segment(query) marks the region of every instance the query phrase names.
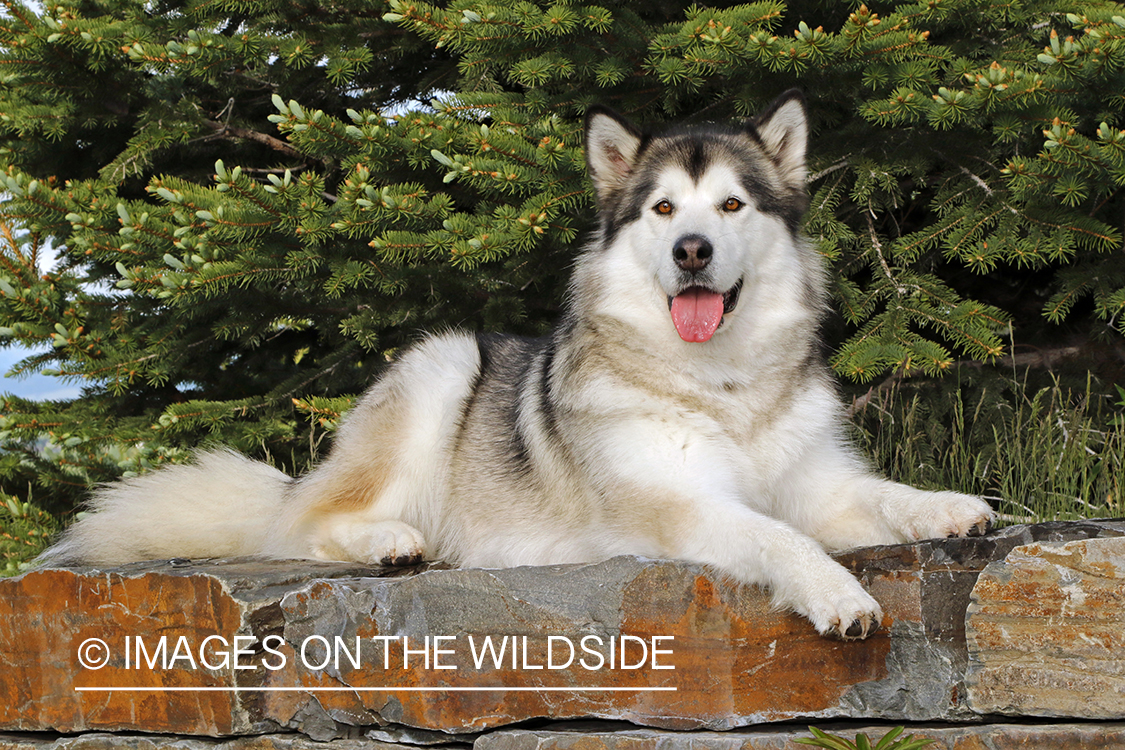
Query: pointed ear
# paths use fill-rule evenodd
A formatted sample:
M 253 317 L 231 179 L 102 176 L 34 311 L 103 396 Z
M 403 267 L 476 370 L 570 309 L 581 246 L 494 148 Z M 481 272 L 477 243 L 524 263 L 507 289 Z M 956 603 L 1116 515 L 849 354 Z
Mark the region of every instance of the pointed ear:
M 613 193 L 622 187 L 631 172 L 643 139 L 643 134 L 616 112 L 596 104 L 588 109 L 585 122 L 586 144 L 586 158 L 589 172 L 597 193 L 598 203 L 605 205 Z
M 766 110 L 751 120 L 750 125 L 767 153 L 777 164 L 783 178 L 792 187 L 804 190 L 807 173 L 806 159 L 808 136 L 807 114 L 803 95 L 799 90 L 793 89 L 782 94 L 769 105 Z

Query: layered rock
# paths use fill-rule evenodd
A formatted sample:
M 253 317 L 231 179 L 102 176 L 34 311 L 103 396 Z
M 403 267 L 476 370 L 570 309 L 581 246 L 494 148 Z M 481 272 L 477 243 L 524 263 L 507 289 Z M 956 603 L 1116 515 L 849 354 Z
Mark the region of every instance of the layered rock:
M 805 726 L 784 725 L 746 729 L 728 732 L 699 732 L 677 735 L 657 730 L 591 724 L 587 725 L 550 727 L 534 730 L 502 730 L 480 737 L 472 750 L 793 750 L 799 746 L 792 741 L 813 736 Z M 911 726 L 898 736 L 932 740 L 925 750 L 1048 750 L 1114 748 L 1125 747 L 1125 722 L 1097 724 L 1066 723 L 1062 724 L 929 725 Z M 882 737 L 893 728 L 889 725 L 839 724 L 825 723 L 817 726 L 823 731 L 851 740 L 861 733 L 873 741 Z
M 378 739 L 418 741 L 434 731 L 444 741 L 532 719 L 612 719 L 666 729 L 723 729 L 795 719 L 976 720 L 1003 704 L 987 696 L 994 649 L 978 632 L 1002 591 L 977 578 L 990 563 L 1034 542 L 1083 539 L 1119 543 L 1125 523 L 1016 526 L 982 538 L 946 540 L 854 551 L 838 558 L 857 573 L 887 612 L 882 631 L 865 641 L 847 643 L 818 637 L 803 618 L 771 611 L 763 591 L 734 585 L 696 565 L 625 557 L 597 564 L 497 570 L 451 570 L 432 565 L 400 571 L 304 562 L 216 561 L 141 564 L 110 570 L 39 570 L 0 584 L 0 730 L 75 732 L 98 730 L 178 733 L 213 737 L 290 730 L 321 740 L 379 731 Z M 973 643 L 973 690 L 965 700 L 969 645 Z M 1102 715 L 1125 718 L 1125 707 L 1114 698 Z M 973 594 L 976 608 L 967 637 L 964 617 Z
M 1066 542 L 1037 543 L 1015 548 L 1004 560 L 987 565 L 976 585 L 967 614 L 969 655 L 968 694 L 970 707 L 981 713 L 1033 716 L 1057 716 L 1105 719 L 1125 716 L 1125 536 Z
M 722 732 L 705 731 L 685 733 L 632 727 L 613 723 L 581 722 L 547 726 L 541 729 L 500 729 L 478 737 L 473 743 L 452 741 L 440 746 L 442 750 L 792 750 L 800 746 L 793 741 L 812 736 L 807 727 L 787 724 Z M 1115 748 L 1125 747 L 1125 722 L 1047 724 L 929 725 L 911 727 L 898 736 L 932 740 L 926 750 L 1047 750 Z M 338 739 L 323 744 L 298 734 L 212 739 L 97 733 L 60 737 L 0 735 L 0 750 L 411 750 L 417 747 L 366 738 Z M 889 725 L 828 724 L 819 728 L 850 740 L 863 733 L 875 741 L 891 729 Z

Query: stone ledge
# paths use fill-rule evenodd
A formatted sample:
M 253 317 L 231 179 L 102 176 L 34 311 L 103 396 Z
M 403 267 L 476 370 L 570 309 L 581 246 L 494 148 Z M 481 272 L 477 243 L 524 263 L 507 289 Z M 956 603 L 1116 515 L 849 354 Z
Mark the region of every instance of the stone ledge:
M 327 743 L 315 741 L 301 734 L 271 734 L 223 739 L 132 734 L 128 735 L 98 732 L 93 732 L 71 736 L 55 736 L 36 733 L 6 734 L 0 732 L 0 750 L 417 750 L 410 746 L 367 739 L 337 739 Z M 443 747 L 469 750 L 470 744 L 452 743 Z
M 577 722 L 530 730 L 495 730 L 476 739 L 474 743 L 451 741 L 447 744 L 434 746 L 435 750 L 795 750 L 802 747 L 792 741 L 812 736 L 806 727 L 787 724 L 725 732 L 681 732 L 636 728 L 611 723 Z M 319 743 L 299 734 L 275 734 L 227 739 L 215 739 L 97 733 L 61 737 L 30 734 L 17 735 L 0 733 L 0 750 L 417 750 L 417 746 L 389 743 L 368 738 L 342 739 Z M 907 726 L 903 734 L 933 740 L 926 750 L 1061 750 L 1071 748 L 1093 750 L 1125 747 L 1125 722 L 1030 724 L 1004 724 L 957 726 L 927 724 Z M 820 724 L 822 730 L 851 739 L 861 732 L 876 740 L 893 725 L 852 723 Z
M 473 750 L 796 750 L 807 746 L 796 744 L 793 739 L 812 737 L 806 726 L 782 725 L 718 732 L 673 733 L 659 730 L 604 726 L 590 723 L 587 727 L 577 723 L 573 726 L 562 725 L 536 730 L 500 730 L 483 736 L 476 741 Z M 928 738 L 934 741 L 926 750 L 1063 750 L 1073 748 L 1088 750 L 1125 747 L 1125 723 L 1007 724 L 958 726 L 924 724 L 907 726 L 901 736 L 914 735 L 916 739 Z M 818 723 L 816 728 L 852 740 L 861 732 L 874 740 L 883 736 L 894 725 L 850 723 Z
M 770 611 L 767 597 L 755 588 L 733 586 L 695 565 L 629 557 L 593 564 L 495 570 L 453 570 L 430 566 L 394 571 L 352 565 L 299 562 L 223 561 L 148 563 L 107 570 L 45 569 L 0 583 L 0 730 L 80 732 L 95 730 L 177 733 L 213 737 L 292 731 L 326 741 L 389 725 L 454 734 L 476 733 L 532 719 L 612 719 L 658 728 L 720 730 L 799 718 L 977 722 L 1000 706 L 983 692 L 985 667 L 969 672 L 970 642 L 976 664 L 989 665 L 985 643 L 965 626 L 971 595 L 984 621 L 994 589 L 974 587 L 982 571 L 1027 544 L 1125 537 L 1125 521 L 1011 527 L 982 538 L 926 541 L 917 544 L 859 550 L 839 556 L 884 604 L 884 630 L 866 641 L 846 643 L 820 638 L 802 618 Z M 208 668 L 190 663 L 207 637 L 255 642 L 238 663 Z M 578 648 L 583 637 L 597 637 L 603 665 L 613 658 L 616 667 L 547 669 L 565 658 L 565 641 Z M 136 668 L 137 653 L 126 663 L 125 638 L 142 639 L 150 656 L 160 636 L 167 638 L 166 658 L 185 650 L 168 668 Z M 347 657 L 316 670 L 301 665 L 301 645 L 315 663 L 321 641 L 337 639 L 350 650 L 359 638 L 358 668 Z M 520 646 L 516 662 L 474 664 L 472 652 L 486 637 Z M 83 669 L 78 661 L 79 646 L 93 637 L 105 641 L 111 657 L 102 669 Z M 1101 717 L 1125 718 L 1125 698 L 1111 695 Z M 75 688 L 137 687 L 149 692 L 82 692 Z M 1087 717 L 1080 698 L 1066 716 Z M 621 669 L 621 643 L 627 659 L 638 667 Z M 1119 651 L 1108 658 L 1119 669 Z M 260 647 L 272 637 L 273 651 Z M 414 654 L 403 653 L 403 637 Z

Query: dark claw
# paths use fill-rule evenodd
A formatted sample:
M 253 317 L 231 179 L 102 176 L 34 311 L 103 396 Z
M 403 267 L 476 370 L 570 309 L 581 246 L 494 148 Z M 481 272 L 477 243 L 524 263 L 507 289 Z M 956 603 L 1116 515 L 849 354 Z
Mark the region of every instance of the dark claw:
M 975 525 L 969 530 L 968 535 L 969 537 L 983 536 L 989 533 L 992 529 L 992 521 L 990 519 Z
M 855 619 L 849 626 L 839 637 L 844 640 L 856 640 L 866 638 L 879 630 L 879 623 L 871 620 L 865 627 L 863 619 Z
M 402 567 L 417 564 L 423 560 L 421 554 L 405 554 L 394 557 L 389 556 L 382 558 L 381 563 L 386 566 Z

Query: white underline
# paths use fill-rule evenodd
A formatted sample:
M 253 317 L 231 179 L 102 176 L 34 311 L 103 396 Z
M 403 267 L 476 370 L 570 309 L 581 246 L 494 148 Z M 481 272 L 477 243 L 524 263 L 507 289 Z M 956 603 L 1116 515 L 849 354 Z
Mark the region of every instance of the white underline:
M 424 687 L 238 687 L 74 687 L 75 692 L 246 692 L 250 691 L 263 692 L 474 692 L 497 691 L 551 692 L 676 692 L 678 687 L 544 687 L 510 686 L 491 687 L 475 686 Z

